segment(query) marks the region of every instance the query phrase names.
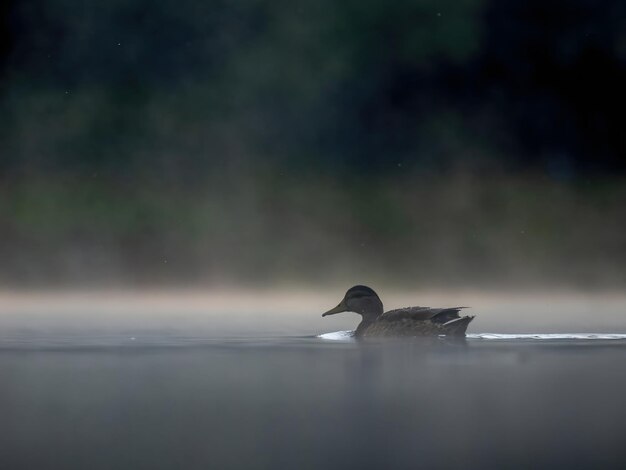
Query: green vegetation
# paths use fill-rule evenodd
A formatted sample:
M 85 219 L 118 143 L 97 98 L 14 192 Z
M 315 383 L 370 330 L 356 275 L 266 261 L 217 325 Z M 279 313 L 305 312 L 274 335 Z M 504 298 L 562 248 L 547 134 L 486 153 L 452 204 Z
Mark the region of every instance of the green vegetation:
M 509 285 L 598 287 L 624 285 L 626 278 L 618 261 L 624 258 L 624 241 L 621 229 L 625 224 L 626 186 L 621 178 L 559 184 L 534 177 L 478 178 L 461 174 L 444 178 L 402 175 L 372 181 L 352 180 L 301 181 L 297 178 L 276 176 L 265 182 L 239 180 L 230 189 L 228 182 L 179 190 L 148 183 L 118 185 L 95 177 L 86 181 L 33 181 L 4 188 L 0 210 L 3 240 L 3 284 L 55 282 L 133 284 L 172 282 L 186 284 L 220 283 L 327 282 L 364 279 L 407 287 L 447 285 L 480 286 L 505 286 Z
M 623 286 L 626 282 L 626 248 L 623 237 L 626 170 L 622 89 L 626 79 L 623 26 L 624 2 L 513 0 L 402 0 L 397 2 L 349 1 L 188 0 L 81 2 L 74 0 L 7 0 L 0 9 L 0 194 L 0 283 L 7 285 L 63 283 L 178 283 L 182 284 L 365 281 L 408 285 L 530 285 Z

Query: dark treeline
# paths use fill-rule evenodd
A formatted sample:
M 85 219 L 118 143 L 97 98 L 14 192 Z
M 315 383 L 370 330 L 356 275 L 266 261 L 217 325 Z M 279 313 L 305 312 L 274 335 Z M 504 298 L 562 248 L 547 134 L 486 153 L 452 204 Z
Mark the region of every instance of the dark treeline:
M 625 279 L 620 269 L 607 269 L 611 261 L 626 258 L 621 232 L 626 145 L 623 117 L 626 70 L 625 2 L 617 0 L 397 1 L 343 1 L 189 0 L 80 2 L 75 0 L 3 0 L 0 11 L 0 280 L 7 283 L 56 279 L 117 278 L 238 278 L 285 272 L 287 277 L 324 277 L 319 252 L 343 262 L 335 271 L 336 278 L 370 267 L 408 279 L 430 277 L 442 282 L 465 278 L 475 265 L 484 266 L 483 279 L 501 278 L 504 270 L 516 278 L 537 279 Z M 411 260 L 419 257 L 428 266 L 429 276 Z M 457 262 L 440 262 L 452 250 Z M 560 206 L 543 208 L 542 201 L 556 201 Z M 362 247 L 373 248 L 363 261 Z
M 342 166 L 350 171 L 385 170 L 398 163 L 407 168 L 446 170 L 457 165 L 537 170 L 560 173 L 625 170 L 626 144 L 620 116 L 626 104 L 620 92 L 626 80 L 625 9 L 621 1 L 563 0 L 452 1 L 350 2 L 203 1 L 195 0 L 80 2 L 69 0 L 10 0 L 3 2 L 1 63 L 4 145 L 2 163 L 3 171 L 40 168 L 62 171 L 113 166 L 123 172 L 145 165 L 176 166 L 194 173 L 226 158 L 263 159 L 300 171 L 311 166 L 336 171 Z

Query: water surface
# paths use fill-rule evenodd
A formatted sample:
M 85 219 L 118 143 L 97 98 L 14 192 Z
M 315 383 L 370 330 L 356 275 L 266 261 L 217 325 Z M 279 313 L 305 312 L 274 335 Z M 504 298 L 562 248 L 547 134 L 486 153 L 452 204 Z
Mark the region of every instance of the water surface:
M 570 334 L 560 337 L 533 334 L 493 333 L 493 329 L 478 330 L 477 322 L 466 341 L 429 340 L 358 343 L 334 329 L 312 332 L 290 326 L 303 317 L 296 314 L 286 331 L 245 330 L 233 335 L 238 315 L 225 311 L 231 322 L 191 321 L 191 316 L 166 324 L 144 317 L 118 315 L 115 321 L 79 321 L 82 314 L 76 313 L 74 322 L 31 321 L 36 312 L 0 318 L 0 468 L 139 469 L 274 468 L 623 468 L 626 455 L 622 441 L 626 433 L 625 381 L 626 341 L 621 331 Z M 278 321 L 265 329 L 278 329 Z

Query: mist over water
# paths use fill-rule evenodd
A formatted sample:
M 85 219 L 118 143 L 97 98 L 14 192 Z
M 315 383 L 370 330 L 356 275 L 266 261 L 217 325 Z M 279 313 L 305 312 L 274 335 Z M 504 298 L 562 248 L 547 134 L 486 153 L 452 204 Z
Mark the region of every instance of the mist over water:
M 68 332 L 95 331 L 110 332 L 150 330 L 154 331 L 193 332 L 212 337 L 226 337 L 272 335 L 314 335 L 330 331 L 354 329 L 360 320 L 357 314 L 345 313 L 321 319 L 321 313 L 336 305 L 350 285 L 339 285 L 322 289 L 190 289 L 34 291 L 5 291 L 0 293 L 0 326 L 2 332 L 22 330 L 37 332 Z M 417 305 L 436 307 L 467 306 L 467 313 L 477 316 L 468 329 L 472 332 L 518 333 L 615 333 L 626 332 L 626 295 L 618 291 L 590 292 L 569 290 L 557 291 L 484 291 L 464 289 L 448 289 L 409 291 L 375 286 L 386 310 Z
M 260 468 L 416 468 L 619 468 L 623 460 L 622 437 L 626 431 L 626 412 L 621 403 L 626 390 L 622 364 L 626 359 L 626 336 L 616 339 L 571 337 L 567 339 L 508 337 L 494 338 L 485 332 L 565 332 L 626 333 L 623 295 L 512 295 L 472 292 L 426 292 L 389 294 L 389 308 L 408 303 L 454 304 L 463 296 L 476 316 L 465 342 L 440 339 L 359 343 L 336 332 L 356 327 L 357 316 L 350 313 L 322 319 L 320 313 L 337 300 L 324 292 L 181 291 L 120 292 L 3 294 L 0 304 L 0 439 L 0 465 L 4 468 Z

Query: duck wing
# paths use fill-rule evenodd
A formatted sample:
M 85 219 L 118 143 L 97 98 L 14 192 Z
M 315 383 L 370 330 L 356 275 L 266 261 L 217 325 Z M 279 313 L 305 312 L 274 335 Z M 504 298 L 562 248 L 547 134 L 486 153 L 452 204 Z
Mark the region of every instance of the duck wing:
M 393 322 L 405 320 L 422 321 L 431 321 L 432 323 L 443 324 L 461 318 L 459 314 L 460 310 L 467 307 L 438 308 L 422 307 L 417 306 L 415 307 L 409 307 L 391 310 L 385 313 L 378 318 L 378 321 L 385 322 Z
M 380 337 L 387 336 L 405 337 L 410 336 L 464 336 L 468 325 L 474 317 L 468 316 L 461 317 L 458 312 L 465 307 L 441 308 L 419 307 L 407 307 L 386 312 L 380 316 L 372 323 L 368 324 L 360 334 L 358 328 L 355 336 L 376 336 Z

